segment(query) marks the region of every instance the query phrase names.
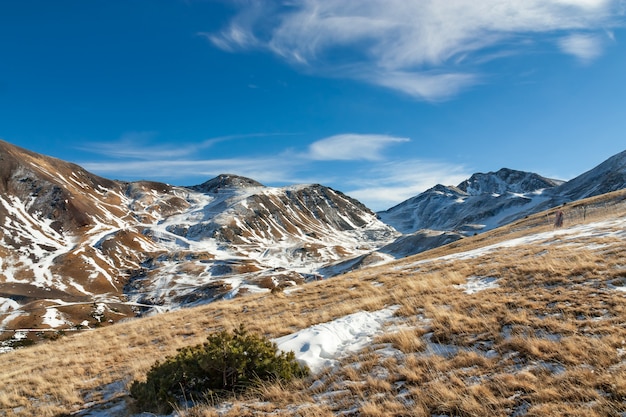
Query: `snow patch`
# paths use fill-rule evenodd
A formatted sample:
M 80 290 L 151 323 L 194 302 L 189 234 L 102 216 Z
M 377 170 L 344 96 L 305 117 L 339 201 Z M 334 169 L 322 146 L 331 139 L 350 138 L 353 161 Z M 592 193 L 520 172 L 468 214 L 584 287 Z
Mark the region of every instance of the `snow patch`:
M 49 326 L 51 328 L 57 328 L 66 324 L 66 322 L 61 313 L 57 309 L 53 307 L 46 308 L 46 313 L 44 314 L 42 323 Z
M 273 340 L 282 351 L 294 351 L 297 360 L 307 365 L 314 374 L 326 367 L 335 365 L 340 358 L 348 353 L 355 352 L 363 348 L 369 344 L 375 335 L 379 333 L 385 322 L 390 321 L 399 306 L 392 306 L 382 310 L 371 312 L 360 312 L 336 319 L 330 322 L 315 325 L 292 334 Z
M 0 314 L 5 314 L 11 311 L 18 310 L 20 307 L 19 303 L 18 303 L 14 300 L 7 298 L 0 297 Z
M 568 240 L 572 241 L 582 237 L 591 237 L 595 236 L 608 237 L 615 237 L 621 239 L 626 238 L 626 218 L 620 218 L 574 226 L 564 229 L 560 229 L 532 234 L 523 237 L 510 239 L 490 245 L 466 251 L 418 261 L 413 263 L 396 267 L 393 269 L 408 269 L 432 262 L 458 260 L 474 259 L 494 252 L 501 248 L 512 248 L 524 245 L 549 245 L 558 240 L 564 241 Z
M 498 279 L 493 277 L 479 277 L 475 276 L 468 278 L 466 284 L 455 285 L 456 288 L 463 289 L 465 294 L 474 294 L 488 289 L 492 289 L 499 288 L 499 285 L 497 283 Z

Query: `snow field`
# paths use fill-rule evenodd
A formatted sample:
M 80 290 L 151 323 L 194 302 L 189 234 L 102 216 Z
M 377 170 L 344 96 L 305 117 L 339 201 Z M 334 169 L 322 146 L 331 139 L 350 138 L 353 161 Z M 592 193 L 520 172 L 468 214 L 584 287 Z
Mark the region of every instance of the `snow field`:
M 20 307 L 19 303 L 13 300 L 8 298 L 4 298 L 0 297 L 0 314 L 5 314 Z

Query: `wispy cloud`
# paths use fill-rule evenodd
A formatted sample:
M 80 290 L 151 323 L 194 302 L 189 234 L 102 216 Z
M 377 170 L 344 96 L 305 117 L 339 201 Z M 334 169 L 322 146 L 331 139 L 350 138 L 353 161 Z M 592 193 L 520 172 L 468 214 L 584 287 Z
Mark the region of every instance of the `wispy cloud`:
M 261 46 L 260 41 L 250 28 L 257 25 L 262 20 L 264 15 L 274 15 L 275 5 L 272 1 L 241 1 L 233 0 L 232 4 L 238 4 L 241 6 L 239 12 L 221 32 L 217 34 L 205 32 L 199 32 L 198 35 L 207 39 L 221 49 L 233 52 L 239 50 L 252 48 Z
M 293 172 L 297 167 L 295 161 L 277 156 L 269 156 L 254 158 L 196 159 L 166 159 L 87 162 L 80 163 L 84 168 L 102 175 L 118 178 L 133 180 L 141 179 L 165 181 L 178 181 L 176 185 L 193 185 L 188 183 L 188 178 L 200 178 L 209 179 L 224 173 L 236 174 L 252 178 L 263 183 L 291 183 L 294 179 Z
M 290 136 L 290 134 L 269 134 L 261 133 L 253 134 L 231 135 L 206 139 L 202 141 L 171 143 L 164 144 L 157 132 L 125 132 L 117 140 L 110 142 L 89 142 L 77 148 L 89 153 L 98 155 L 98 161 L 82 161 L 81 166 L 100 175 L 129 180 L 143 179 L 174 182 L 178 184 L 187 183 L 190 178 L 208 179 L 223 173 L 229 173 L 246 176 L 261 182 L 276 183 L 291 183 L 302 179 L 294 174 L 299 157 L 285 156 L 291 152 L 287 150 L 280 154 L 263 156 L 252 158 L 220 158 L 206 159 L 207 151 L 222 142 L 240 140 L 269 138 L 279 136 Z
M 241 136 L 231 136 L 208 139 L 199 143 L 178 146 L 150 145 L 158 135 L 152 132 L 130 132 L 122 135 L 116 143 L 97 143 L 84 147 L 91 152 L 108 158 L 98 157 L 98 161 L 84 161 L 80 163 L 85 169 L 107 177 L 131 181 L 143 179 L 169 182 L 178 185 L 190 185 L 202 182 L 223 173 L 229 173 L 249 177 L 268 185 L 282 185 L 298 183 L 319 183 L 336 188 L 358 199 L 374 210 L 386 209 L 439 183 L 457 184 L 469 176 L 464 167 L 448 163 L 402 158 L 402 152 L 390 152 L 392 147 L 398 147 L 409 142 L 409 138 L 388 135 L 346 133 L 323 138 L 308 144 L 297 141 L 285 141 L 285 148 L 272 152 L 260 153 L 253 157 L 220 158 L 216 148 L 207 152 L 201 152 L 225 140 L 235 140 Z M 329 161 L 333 161 L 333 170 L 319 169 Z M 345 175 L 346 169 L 350 169 L 351 175 Z
M 396 160 L 383 163 L 371 167 L 367 171 L 363 172 L 347 185 L 345 192 L 351 196 L 366 203 L 369 207 L 375 210 L 381 210 L 389 208 L 432 187 L 437 184 L 450 185 L 456 185 L 468 178 L 471 174 L 465 166 L 444 162 L 439 162 L 422 159 L 406 159 L 400 161 Z
M 400 91 L 415 97 L 426 98 L 431 101 L 445 100 L 478 83 L 480 78 L 477 74 L 457 73 L 443 73 L 439 74 L 421 73 L 416 73 L 404 71 L 395 71 L 378 74 L 377 76 L 366 78 L 370 83 Z
M 602 54 L 604 46 L 608 37 L 602 36 L 595 34 L 573 34 L 559 40 L 558 44 L 562 51 L 566 53 L 574 56 L 583 63 L 588 63 L 599 57 Z
M 371 0 L 365 1 L 305 0 L 278 6 L 276 1 L 239 2 L 240 11 L 220 33 L 202 33 L 217 47 L 230 52 L 256 48 L 264 49 L 313 74 L 352 78 L 389 88 L 423 100 L 441 100 L 457 94 L 470 86 L 482 81 L 480 66 L 486 57 L 504 57 L 528 49 L 528 39 L 552 42 L 555 32 L 564 35 L 557 42 L 563 52 L 588 60 L 596 58 L 602 51 L 598 46 L 599 33 L 624 24 L 623 0 L 532 0 L 516 1 L 494 0 Z
M 252 138 L 256 138 L 276 136 L 288 136 L 288 134 L 269 134 L 259 133 L 253 134 L 231 135 L 206 139 L 199 142 L 188 142 L 180 141 L 175 144 L 154 144 L 162 141 L 157 132 L 148 131 L 150 132 L 127 132 L 121 135 L 119 139 L 108 142 L 89 142 L 76 147 L 78 149 L 110 158 L 123 158 L 145 160 L 158 160 L 163 158 L 172 159 L 195 155 L 202 151 L 210 148 L 222 142 Z
M 410 139 L 384 135 L 364 134 L 356 134 L 350 133 L 337 135 L 316 141 L 309 146 L 309 150 L 308 157 L 315 160 L 367 160 L 374 161 L 383 159 L 382 153 L 386 147 L 390 145 L 409 141 Z
M 198 143 L 181 143 L 174 145 L 155 145 L 154 142 L 158 137 L 158 132 L 127 132 L 121 135 L 119 139 L 108 142 L 89 142 L 76 147 L 77 149 L 111 158 L 125 158 L 145 160 L 152 160 L 164 158 L 178 158 L 194 154 L 200 150 L 208 148 L 220 142 L 235 139 L 235 136 L 230 136 L 208 139 Z

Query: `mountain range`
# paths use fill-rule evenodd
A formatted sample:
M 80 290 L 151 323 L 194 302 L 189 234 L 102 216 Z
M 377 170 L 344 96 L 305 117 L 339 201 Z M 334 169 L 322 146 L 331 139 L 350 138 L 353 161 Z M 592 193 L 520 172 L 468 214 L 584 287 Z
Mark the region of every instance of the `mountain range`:
M 126 318 L 263 291 L 283 291 L 308 281 L 328 278 L 350 270 L 378 264 L 436 247 L 473 234 L 489 230 L 540 211 L 584 198 L 626 188 L 626 151 L 614 156 L 593 169 L 567 182 L 509 169 L 475 175 L 457 186 L 436 186 L 384 212 L 374 213 L 360 202 L 336 190 L 317 184 L 269 188 L 251 179 L 224 174 L 197 186 L 184 187 L 146 181 L 128 182 L 104 179 L 74 164 L 37 154 L 0 140 L 0 330 L 30 329 L 42 332 L 107 325 Z
M 503 168 L 496 172 L 478 173 L 456 186 L 438 185 L 379 214 L 380 219 L 405 234 L 415 232 L 422 229 L 430 229 L 442 231 L 457 231 L 464 234 L 489 230 L 512 222 L 525 216 L 570 202 L 618 190 L 626 187 L 626 151 L 615 155 L 589 171 L 567 182 L 545 178 L 537 174 Z

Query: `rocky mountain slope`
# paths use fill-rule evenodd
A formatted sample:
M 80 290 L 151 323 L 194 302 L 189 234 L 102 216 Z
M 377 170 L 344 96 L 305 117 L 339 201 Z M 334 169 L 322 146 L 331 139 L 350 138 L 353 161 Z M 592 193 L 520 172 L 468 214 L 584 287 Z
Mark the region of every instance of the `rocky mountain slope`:
M 0 329 L 28 328 L 46 330 L 73 327 L 92 327 L 139 314 L 201 303 L 254 291 L 266 291 L 320 277 L 318 269 L 367 253 L 392 241 L 399 233 L 379 221 L 374 213 L 357 201 L 322 185 L 305 185 L 272 189 L 250 179 L 229 175 L 223 175 L 195 187 L 176 187 L 160 183 L 111 181 L 92 174 L 76 165 L 33 153 L 0 141 Z
M 594 168 L 561 185 L 553 190 L 552 195 L 552 200 L 547 203 L 555 206 L 567 202 L 579 200 L 585 198 L 608 193 L 614 191 L 626 188 L 626 150 L 611 157 Z
M 471 178 L 455 186 L 438 185 L 387 210 L 379 213 L 380 218 L 386 223 L 406 234 L 424 229 L 451 232 L 467 235 L 492 229 L 504 225 L 528 215 L 566 203 L 626 188 L 626 151 L 610 158 L 593 169 L 567 182 L 544 178 L 536 174 L 506 169 L 495 172 L 473 174 Z
M 502 169 L 496 172 L 474 174 L 470 179 L 464 181 L 457 186 L 438 185 L 379 214 L 381 219 L 403 233 L 410 233 L 423 229 L 430 229 L 442 231 L 454 231 L 467 234 L 491 229 L 514 220 L 519 213 L 530 209 L 549 199 L 544 192 L 559 185 L 560 181 L 544 178 L 536 174 L 506 169 Z

